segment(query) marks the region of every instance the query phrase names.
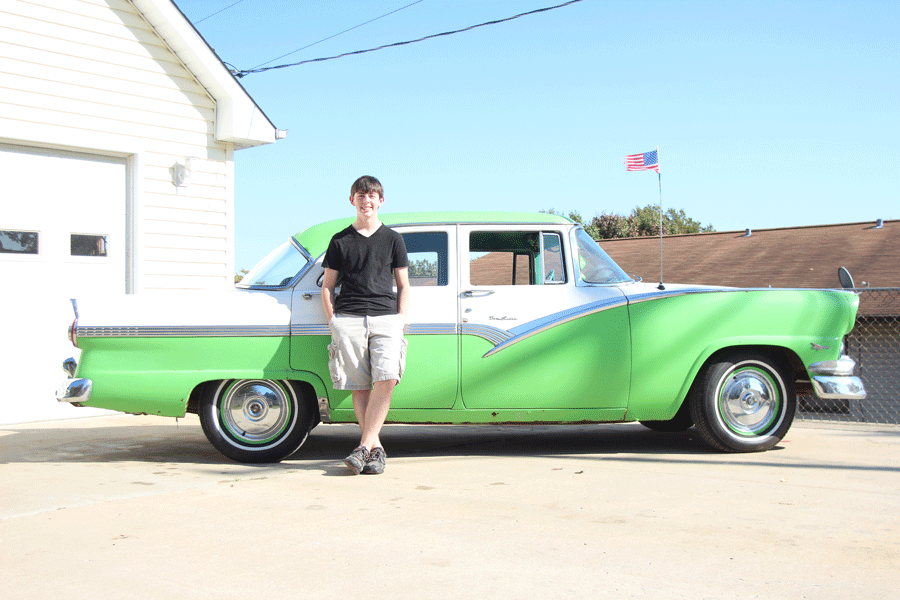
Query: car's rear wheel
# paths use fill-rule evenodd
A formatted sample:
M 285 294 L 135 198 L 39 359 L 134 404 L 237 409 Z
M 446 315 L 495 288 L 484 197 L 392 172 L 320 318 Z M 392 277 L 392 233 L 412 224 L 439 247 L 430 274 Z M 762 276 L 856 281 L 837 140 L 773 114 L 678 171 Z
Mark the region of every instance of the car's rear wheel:
M 226 457 L 245 463 L 265 463 L 278 462 L 295 452 L 305 441 L 312 423 L 313 411 L 297 389 L 287 381 L 254 379 L 250 380 L 230 380 L 210 383 L 204 391 L 199 412 L 202 428 L 211 444 Z
M 792 378 L 778 362 L 763 354 L 745 351 L 739 351 L 724 355 L 706 366 L 692 388 L 689 397 L 692 418 L 704 441 L 717 449 L 728 452 L 751 452 L 771 449 L 782 440 L 793 420 L 796 408 L 796 396 Z

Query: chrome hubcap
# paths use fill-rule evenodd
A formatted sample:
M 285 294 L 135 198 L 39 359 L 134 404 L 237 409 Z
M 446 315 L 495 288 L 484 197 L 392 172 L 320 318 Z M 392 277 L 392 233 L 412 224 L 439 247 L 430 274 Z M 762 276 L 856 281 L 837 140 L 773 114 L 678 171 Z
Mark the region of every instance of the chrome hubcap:
M 247 380 L 234 383 L 223 398 L 220 408 L 223 423 L 231 434 L 242 441 L 253 444 L 264 443 L 276 437 L 283 431 L 291 417 L 291 406 L 290 399 L 284 389 L 275 382 L 266 380 Z
M 733 370 L 723 381 L 718 396 L 718 413 L 730 429 L 740 435 L 757 435 L 769 431 L 778 416 L 781 400 L 780 388 L 773 375 L 757 367 L 744 367 Z

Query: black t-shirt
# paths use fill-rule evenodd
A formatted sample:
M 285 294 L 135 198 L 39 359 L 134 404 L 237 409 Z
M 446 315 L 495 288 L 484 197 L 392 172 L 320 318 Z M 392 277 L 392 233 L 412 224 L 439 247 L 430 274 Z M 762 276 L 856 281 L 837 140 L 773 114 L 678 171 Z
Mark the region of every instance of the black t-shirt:
M 397 294 L 393 291 L 394 281 L 393 269 L 408 267 L 407 251 L 401 235 L 383 224 L 369 238 L 360 234 L 352 225 L 334 235 L 329 244 L 323 263 L 324 267 L 338 271 L 342 278 L 340 285 L 341 291 L 335 301 L 335 312 L 364 316 L 379 316 L 399 313 Z

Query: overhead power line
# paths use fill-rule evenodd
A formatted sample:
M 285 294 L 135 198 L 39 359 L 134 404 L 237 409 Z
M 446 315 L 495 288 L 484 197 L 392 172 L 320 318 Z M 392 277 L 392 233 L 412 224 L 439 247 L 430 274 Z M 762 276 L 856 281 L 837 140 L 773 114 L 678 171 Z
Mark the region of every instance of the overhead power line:
M 417 0 L 411 3 L 370 20 L 318 41 L 298 49 L 265 62 L 247 71 L 248 72 L 256 72 L 253 70 L 296 53 L 328 40 L 332 39 L 343 34 L 378 20 L 422 2 L 423 0 Z
M 293 63 L 243 70 L 237 70 L 231 71 L 236 77 L 241 78 L 249 74 L 319 62 L 337 59 L 349 56 L 373 52 L 389 48 L 412 44 L 436 38 L 466 32 L 478 28 L 502 23 L 526 16 L 553 10 L 577 3 L 583 0 L 570 0 L 561 4 L 534 10 L 501 19 L 478 24 L 456 30 L 435 34 L 412 40 L 388 44 L 373 48 L 344 53 L 338 55 L 305 60 Z
M 209 15 L 198 20 L 193 23 L 195 25 L 200 23 L 232 7 L 238 5 L 245 0 L 237 0 L 237 1 Z

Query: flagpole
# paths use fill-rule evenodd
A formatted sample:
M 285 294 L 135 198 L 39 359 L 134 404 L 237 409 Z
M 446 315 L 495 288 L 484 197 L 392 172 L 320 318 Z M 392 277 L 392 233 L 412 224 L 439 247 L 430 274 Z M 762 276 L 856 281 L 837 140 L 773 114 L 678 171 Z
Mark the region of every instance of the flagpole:
M 659 155 L 659 148 L 657 145 L 657 167 L 659 186 L 659 200 L 660 222 L 660 283 L 658 287 L 659 290 L 664 290 L 665 288 L 663 284 L 663 219 L 662 204 L 661 181 L 661 173 Z
M 664 290 L 663 279 L 663 223 L 662 202 L 661 179 L 661 173 L 659 157 L 659 147 L 657 146 L 655 152 L 647 152 L 630 155 L 627 155 L 625 163 L 627 171 L 637 171 L 656 170 L 658 175 L 659 195 L 659 209 L 660 213 L 659 218 L 660 240 L 660 282 L 658 288 L 660 290 Z M 655 158 L 655 162 L 650 161 Z

